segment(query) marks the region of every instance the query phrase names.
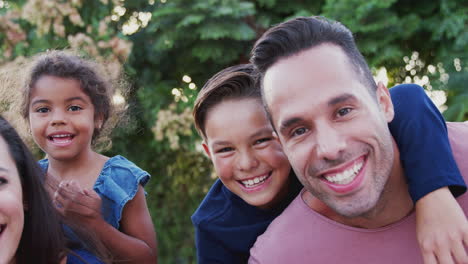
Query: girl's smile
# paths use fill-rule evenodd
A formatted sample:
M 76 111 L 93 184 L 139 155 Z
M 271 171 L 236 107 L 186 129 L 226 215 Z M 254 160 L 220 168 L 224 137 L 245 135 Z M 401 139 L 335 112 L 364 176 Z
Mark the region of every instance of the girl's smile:
M 31 130 L 34 139 L 41 149 L 48 154 L 50 158 L 63 160 L 74 158 L 91 151 L 91 143 L 94 131 L 97 127 L 98 120 L 95 120 L 95 112 L 94 107 L 89 96 L 83 92 L 79 82 L 74 79 L 44 75 L 37 80 L 31 91 L 31 101 L 29 105 L 29 118 Z
M 48 138 L 51 143 L 57 146 L 61 147 L 65 147 L 70 145 L 71 144 L 74 137 L 74 134 L 72 134 L 67 132 L 63 132 L 59 131 L 60 132 L 55 132 L 48 135 Z

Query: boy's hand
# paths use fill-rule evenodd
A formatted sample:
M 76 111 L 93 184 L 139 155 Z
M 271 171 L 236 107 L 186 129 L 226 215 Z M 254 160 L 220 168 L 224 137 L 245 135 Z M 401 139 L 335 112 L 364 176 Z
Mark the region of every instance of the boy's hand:
M 463 211 L 446 186 L 428 194 L 419 200 L 416 204 L 416 225 L 417 237 L 422 253 L 423 259 L 425 264 L 435 264 L 468 263 L 468 256 L 465 247 L 468 243 L 468 222 Z
M 66 218 L 76 223 L 92 225 L 93 222 L 102 220 L 101 207 L 102 202 L 100 196 L 93 190 L 82 189 L 80 185 L 75 181 L 61 181 L 57 189 L 54 194 L 54 199 L 53 201 L 58 211 Z

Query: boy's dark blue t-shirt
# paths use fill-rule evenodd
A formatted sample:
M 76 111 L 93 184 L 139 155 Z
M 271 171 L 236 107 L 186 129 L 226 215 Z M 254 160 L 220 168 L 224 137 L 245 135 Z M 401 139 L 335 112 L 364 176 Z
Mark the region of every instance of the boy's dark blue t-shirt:
M 390 91 L 395 110 L 395 119 L 388 125 L 398 145 L 402 162 L 409 185 L 409 191 L 414 201 L 435 190 L 445 186 L 449 187 L 455 197 L 466 191 L 466 186 L 461 176 L 450 149 L 445 121 L 436 107 L 425 93 L 422 87 L 412 84 L 404 84 L 393 87 Z M 195 228 L 198 263 L 247 263 L 250 249 L 255 242 L 257 237 L 263 233 L 274 218 L 276 218 L 297 195 L 302 187 L 296 178 L 292 174 L 290 190 L 287 199 L 275 209 L 268 211 L 262 210 L 248 204 L 227 189 L 220 180 L 216 181 L 192 217 L 192 221 Z
M 218 178 L 213 185 L 203 201 L 192 217 L 192 221 L 195 227 L 195 231 L 198 263 L 247 263 L 249 256 L 249 250 L 253 245 L 257 237 L 264 232 L 273 219 L 277 217 L 298 194 L 303 187 L 292 173 L 290 176 L 290 190 L 285 200 L 275 208 L 271 210 L 262 210 L 246 203 L 239 197 L 227 189 Z

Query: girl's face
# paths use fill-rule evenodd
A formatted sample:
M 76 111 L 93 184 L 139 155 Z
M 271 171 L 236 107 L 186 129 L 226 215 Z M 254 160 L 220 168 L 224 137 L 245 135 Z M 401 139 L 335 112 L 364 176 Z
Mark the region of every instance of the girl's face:
M 7 150 L 8 147 L 4 139 L 0 137 L 0 165 L 0 263 L 10 263 L 15 256 L 22 234 L 24 223 L 23 200 L 21 183 L 15 163 Z
M 101 121 L 94 118 L 95 112 L 94 107 L 89 96 L 81 89 L 79 81 L 69 78 L 63 78 L 45 75 L 39 78 L 31 89 L 31 100 L 29 103 L 29 119 L 32 136 L 41 149 L 48 154 L 49 158 L 59 160 L 66 160 L 73 159 L 88 154 L 91 150 L 91 144 L 92 138 L 95 128 L 99 127 Z
M 259 101 L 255 99 L 240 99 L 222 102 L 211 109 L 207 115 L 205 128 L 207 140 L 203 145 L 206 152 L 213 162 L 216 172 L 225 186 L 249 204 L 262 208 L 271 208 L 287 194 L 289 181 L 290 165 L 277 139 L 273 135 L 273 130 Z

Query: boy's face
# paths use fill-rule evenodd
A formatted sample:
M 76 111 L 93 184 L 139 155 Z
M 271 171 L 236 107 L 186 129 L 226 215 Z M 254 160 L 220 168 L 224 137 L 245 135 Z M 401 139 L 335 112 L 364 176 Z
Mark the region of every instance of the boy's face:
M 268 208 L 274 205 L 284 197 L 288 190 L 288 181 L 290 170 L 290 165 L 277 139 L 273 135 L 273 130 L 267 118 L 260 101 L 255 99 L 226 100 L 212 108 L 208 113 L 205 123 L 206 141 L 203 146 L 214 165 L 216 173 L 227 188 L 251 205 L 263 208 Z

